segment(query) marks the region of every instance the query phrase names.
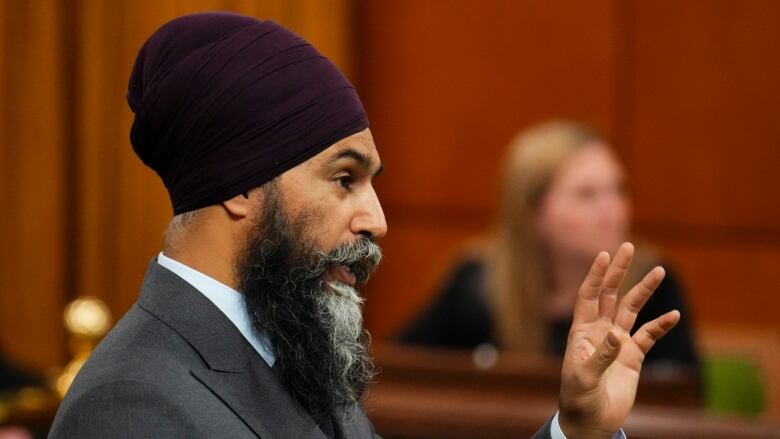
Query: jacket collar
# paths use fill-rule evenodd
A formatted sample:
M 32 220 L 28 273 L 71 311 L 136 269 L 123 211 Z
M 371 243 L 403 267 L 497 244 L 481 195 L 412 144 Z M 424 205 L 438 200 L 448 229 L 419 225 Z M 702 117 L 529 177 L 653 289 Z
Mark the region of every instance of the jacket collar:
M 191 369 L 192 375 L 221 399 L 257 434 L 263 438 L 289 437 L 326 439 L 314 422 L 294 400 L 259 354 L 251 346 L 227 317 L 200 292 L 178 276 L 159 265 L 155 258 L 150 264 L 142 286 L 138 302 L 139 306 L 158 318 L 188 342 L 203 360 L 205 364 L 194 364 Z

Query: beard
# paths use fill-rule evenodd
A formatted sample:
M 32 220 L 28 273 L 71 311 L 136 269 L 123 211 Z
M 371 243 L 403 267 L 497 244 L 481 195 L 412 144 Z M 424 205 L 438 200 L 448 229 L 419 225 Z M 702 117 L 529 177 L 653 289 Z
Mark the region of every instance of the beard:
M 304 212 L 293 220 L 285 212 L 281 195 L 273 181 L 264 186 L 265 200 L 263 212 L 250 233 L 246 248 L 236 267 L 253 329 L 268 340 L 275 355 L 274 369 L 294 398 L 318 423 L 327 417 L 339 413 L 346 419 L 350 418 L 375 374 L 375 369 L 368 349 L 371 338 L 362 325 L 362 298 L 354 286 L 338 281 L 326 281 L 326 275 L 330 269 L 340 266 L 347 267 L 354 274 L 359 286 L 364 285 L 381 259 L 381 251 L 376 243 L 365 237 L 341 245 L 328 253 L 318 248 L 308 234 L 308 226 L 320 218 L 313 212 Z

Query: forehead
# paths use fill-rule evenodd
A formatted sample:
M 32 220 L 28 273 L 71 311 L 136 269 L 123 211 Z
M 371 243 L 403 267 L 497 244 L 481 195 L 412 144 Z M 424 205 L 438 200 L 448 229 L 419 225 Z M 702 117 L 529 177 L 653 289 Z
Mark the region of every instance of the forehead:
M 381 167 L 380 159 L 371 133 L 369 129 L 364 130 L 349 136 L 335 143 L 304 163 L 306 166 L 325 166 L 332 165 L 337 161 L 350 159 L 354 160 L 356 156 L 360 156 L 366 159 L 366 163 L 370 168 L 373 173 Z
M 557 176 L 557 179 L 567 181 L 589 179 L 599 179 L 619 177 L 622 173 L 621 165 L 619 164 L 607 145 L 599 142 L 595 142 L 582 147 L 570 157 L 562 166 Z

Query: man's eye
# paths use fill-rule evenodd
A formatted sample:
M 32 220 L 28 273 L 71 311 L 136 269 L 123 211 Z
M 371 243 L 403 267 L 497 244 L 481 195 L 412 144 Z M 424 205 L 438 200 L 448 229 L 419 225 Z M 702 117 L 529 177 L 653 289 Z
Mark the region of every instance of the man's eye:
M 353 182 L 354 182 L 354 177 L 353 179 L 352 175 L 346 174 L 348 175 L 343 175 L 336 178 L 337 183 L 343 188 L 346 189 L 350 189 Z

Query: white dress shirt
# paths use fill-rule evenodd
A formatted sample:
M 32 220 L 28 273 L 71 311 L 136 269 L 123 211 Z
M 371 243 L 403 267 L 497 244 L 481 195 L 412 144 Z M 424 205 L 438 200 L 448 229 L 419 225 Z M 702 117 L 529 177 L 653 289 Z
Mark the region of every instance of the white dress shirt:
M 220 309 L 223 313 L 235 326 L 243 336 L 266 362 L 270 367 L 274 365 L 275 357 L 270 348 L 270 344 L 266 338 L 255 335 L 251 321 L 247 312 L 243 295 L 237 291 L 206 275 L 192 268 L 166 256 L 161 252 L 157 259 L 158 263 L 180 277 L 209 299 L 212 303 Z
M 551 424 L 551 435 L 552 439 L 567 439 L 563 433 L 560 427 L 558 420 L 558 413 L 556 413 Z M 613 435 L 613 439 L 626 439 L 626 435 L 624 433 L 622 429 Z
M 158 256 L 158 263 L 180 277 L 209 299 L 214 305 L 218 307 L 266 362 L 269 366 L 273 366 L 275 358 L 269 346 L 268 340 L 255 334 L 241 293 L 198 271 L 166 256 L 161 252 Z M 567 439 L 560 427 L 558 420 L 558 413 L 556 413 L 551 424 L 551 439 Z M 625 433 L 621 430 L 614 435 L 612 439 L 626 439 Z

